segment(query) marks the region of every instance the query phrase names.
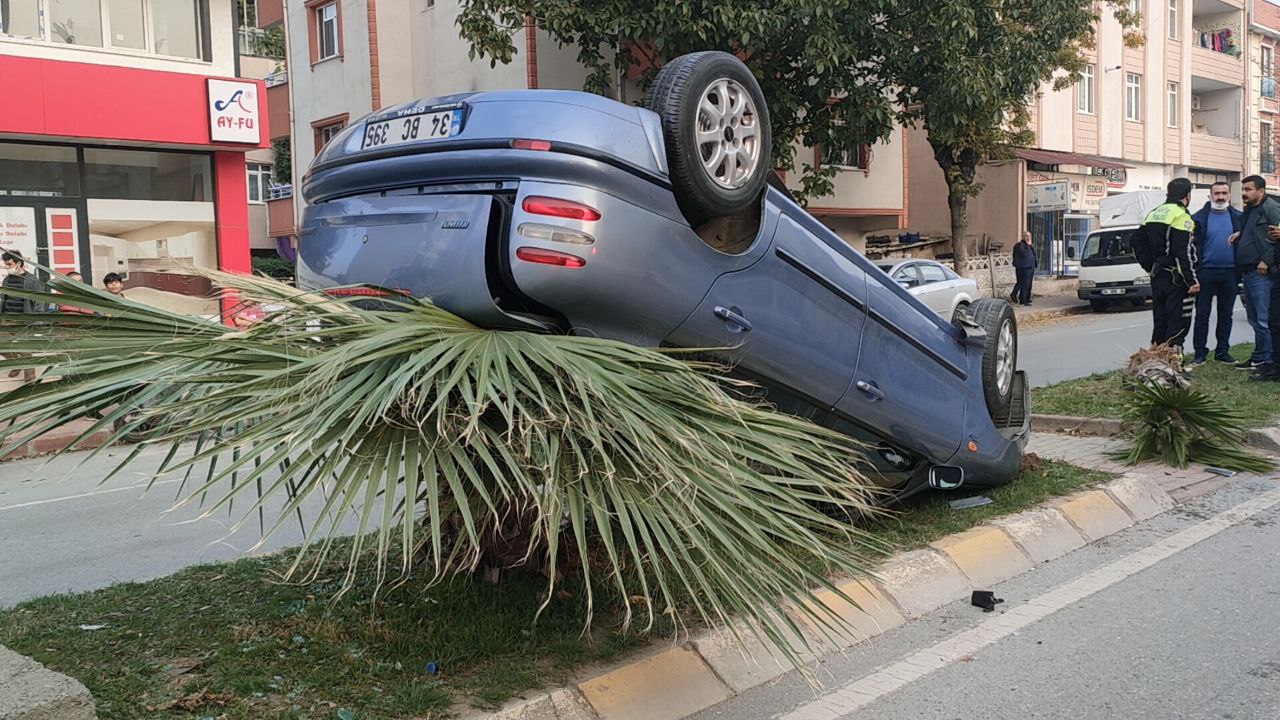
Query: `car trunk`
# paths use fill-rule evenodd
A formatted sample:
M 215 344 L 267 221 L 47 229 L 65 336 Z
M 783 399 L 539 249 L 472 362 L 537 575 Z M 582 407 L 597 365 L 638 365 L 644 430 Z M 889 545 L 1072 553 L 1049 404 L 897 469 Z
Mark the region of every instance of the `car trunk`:
M 478 325 L 489 327 L 539 328 L 547 326 L 541 309 L 509 288 L 499 249 L 509 226 L 512 193 L 479 193 L 430 194 L 411 189 L 405 191 L 369 194 L 333 200 L 309 208 L 298 244 L 298 285 L 310 289 L 327 289 L 335 295 L 364 295 L 367 290 L 331 290 L 340 286 L 368 285 L 417 298 L 423 298 Z

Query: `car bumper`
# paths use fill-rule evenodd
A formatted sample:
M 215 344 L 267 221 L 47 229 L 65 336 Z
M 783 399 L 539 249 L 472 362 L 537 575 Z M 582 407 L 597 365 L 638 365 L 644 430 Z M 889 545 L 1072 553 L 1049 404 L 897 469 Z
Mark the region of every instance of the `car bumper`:
M 1126 300 L 1149 300 L 1152 296 L 1151 285 L 1129 285 L 1127 286 L 1118 286 L 1083 288 L 1078 288 L 1077 295 L 1079 299 L 1088 301 L 1093 300 L 1111 301 Z

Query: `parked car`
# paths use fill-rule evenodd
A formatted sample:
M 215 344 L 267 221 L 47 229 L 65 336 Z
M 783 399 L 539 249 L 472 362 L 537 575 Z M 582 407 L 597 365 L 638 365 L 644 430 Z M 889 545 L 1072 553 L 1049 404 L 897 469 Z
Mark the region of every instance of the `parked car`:
M 942 317 L 949 320 L 955 317 L 957 311 L 967 309 L 979 296 L 976 280 L 961 277 L 949 268 L 933 260 L 907 258 L 903 259 L 876 261 L 877 267 Z
M 757 82 L 743 63 L 726 53 L 708 52 L 679 57 L 664 66 L 642 108 L 579 92 L 536 90 L 473 92 L 412 102 L 378 111 L 352 124 L 319 153 L 302 185 L 307 205 L 300 224 L 297 283 L 312 290 L 366 284 L 425 298 L 483 327 L 556 333 L 577 332 L 652 347 L 718 348 L 738 375 L 757 381 L 775 406 L 867 442 L 872 478 L 903 496 L 927 487 L 1003 484 L 1016 476 L 1029 430 L 1029 385 L 1016 367 L 1017 337 L 1015 314 L 1005 301 L 977 300 L 952 323 L 944 320 L 798 205 L 774 173 L 767 108 Z

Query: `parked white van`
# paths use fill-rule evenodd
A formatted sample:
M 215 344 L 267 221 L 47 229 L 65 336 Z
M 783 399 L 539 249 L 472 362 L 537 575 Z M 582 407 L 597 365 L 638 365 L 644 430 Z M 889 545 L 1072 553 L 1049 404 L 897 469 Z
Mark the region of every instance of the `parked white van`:
M 1100 312 L 1115 304 L 1124 303 L 1140 306 L 1152 297 L 1150 278 L 1137 262 L 1130 244 L 1130 236 L 1142 223 L 1149 212 L 1164 202 L 1165 193 L 1161 191 L 1140 191 L 1113 195 L 1100 200 L 1099 227 L 1088 235 L 1081 249 L 1080 259 L 1078 298 L 1089 302 L 1092 311 Z M 1208 201 L 1208 189 L 1195 189 L 1188 210 L 1194 213 Z M 1075 259 L 1075 248 L 1067 247 L 1068 259 Z

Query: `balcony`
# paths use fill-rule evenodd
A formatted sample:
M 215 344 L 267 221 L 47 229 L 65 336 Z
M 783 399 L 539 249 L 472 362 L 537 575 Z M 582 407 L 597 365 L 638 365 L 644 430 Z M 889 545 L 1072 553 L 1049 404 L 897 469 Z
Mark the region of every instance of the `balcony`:
M 1193 131 L 1190 138 L 1190 165 L 1199 168 L 1232 172 L 1240 172 L 1243 160 L 1243 144 L 1239 139 L 1224 137 Z
M 270 189 L 267 203 L 268 223 L 268 235 L 273 238 L 291 236 L 295 234 L 295 224 L 293 194 L 291 185 L 274 186 Z
M 256 20 L 258 28 L 267 28 L 282 23 L 284 18 L 283 5 L 283 0 L 255 0 L 256 8 Z
M 1243 62 L 1239 57 L 1197 46 L 1192 48 L 1191 55 L 1191 76 L 1203 78 L 1234 86 L 1243 86 L 1245 75 Z
M 271 139 L 289 136 L 291 131 L 291 117 L 289 87 L 286 74 L 284 83 L 272 82 L 274 75 L 267 78 L 268 126 L 272 135 Z
M 237 30 L 239 50 L 241 55 L 283 60 L 285 54 L 284 37 L 281 28 L 274 28 L 266 30 L 246 26 L 242 26 Z

